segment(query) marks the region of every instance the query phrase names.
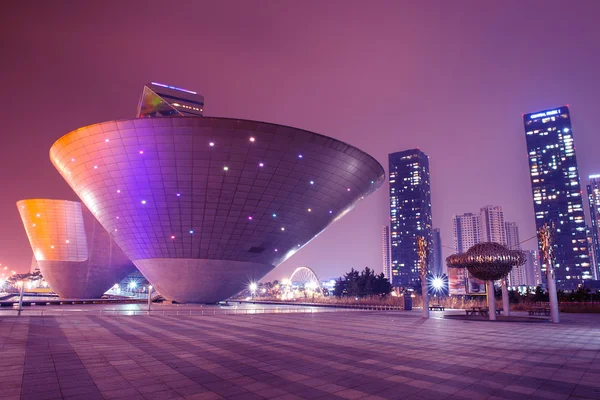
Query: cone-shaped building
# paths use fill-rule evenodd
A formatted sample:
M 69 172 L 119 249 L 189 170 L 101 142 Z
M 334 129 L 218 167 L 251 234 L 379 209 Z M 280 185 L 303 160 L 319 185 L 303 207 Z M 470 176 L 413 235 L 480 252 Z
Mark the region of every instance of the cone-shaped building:
M 98 298 L 113 285 L 135 270 L 134 266 L 90 212 L 78 202 L 62 200 L 38 199 L 30 199 L 17 202 L 17 206 L 34 253 L 34 257 L 44 278 L 56 294 L 63 298 Z
M 108 122 L 87 126 L 67 134 L 54 143 L 50 152 L 51 160 L 60 173 L 127 255 L 164 297 L 180 302 L 215 302 L 235 294 L 251 281 L 259 279 L 347 212 L 360 200 L 380 187 L 384 181 L 384 170 L 376 160 L 360 150 L 334 139 L 304 130 L 267 123 L 227 118 L 168 116 L 160 118 L 141 118 Z

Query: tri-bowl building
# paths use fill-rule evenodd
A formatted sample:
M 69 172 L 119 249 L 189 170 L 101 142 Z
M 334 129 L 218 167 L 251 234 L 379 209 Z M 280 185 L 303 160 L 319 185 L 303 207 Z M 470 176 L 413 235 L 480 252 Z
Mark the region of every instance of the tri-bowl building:
M 77 299 L 88 299 L 101 297 L 105 291 L 131 273 L 135 271 L 135 267 L 96 219 L 80 202 L 44 199 L 29 199 L 17 202 L 17 206 L 33 251 L 35 259 L 44 278 L 55 293 L 62 298 Z
M 170 98 L 145 94 L 141 99 L 137 118 L 98 123 L 72 131 L 55 142 L 50 151 L 51 162 L 128 257 L 165 298 L 179 302 L 214 302 L 227 298 L 244 288 L 248 283 L 259 279 L 314 238 L 330 224 L 352 209 L 359 201 L 379 188 L 384 183 L 384 169 L 375 159 L 362 151 L 338 140 L 304 130 L 270 123 L 237 119 L 194 116 L 176 111 L 184 104 L 201 114 L 204 100 L 194 103 L 189 91 L 178 93 L 177 88 L 169 87 Z M 158 113 L 153 111 L 145 96 L 161 107 Z M 144 89 L 156 89 L 151 84 Z

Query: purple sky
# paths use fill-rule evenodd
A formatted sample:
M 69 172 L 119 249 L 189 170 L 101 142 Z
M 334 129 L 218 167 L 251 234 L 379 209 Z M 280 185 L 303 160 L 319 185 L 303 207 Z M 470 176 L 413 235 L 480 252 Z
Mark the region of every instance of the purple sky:
M 0 149 L 0 263 L 22 272 L 30 267 L 31 251 L 14 202 L 20 199 L 36 197 L 77 199 L 49 162 L 48 151 L 53 142 L 68 131 L 91 123 L 133 116 L 143 83 L 157 81 L 194 90 L 205 96 L 205 115 L 256 119 L 303 128 L 343 140 L 373 155 L 387 168 L 387 153 L 417 147 L 430 156 L 434 227 L 441 228 L 443 245 L 452 246 L 452 215 L 476 211 L 485 204 L 503 205 L 506 220 L 519 223 L 522 240 L 536 234 L 521 114 L 567 104 L 571 106 L 578 160 L 583 184 L 590 173 L 600 173 L 598 116 L 600 86 L 599 1 L 410 1 L 245 1 L 167 3 L 163 2 L 38 2 L 14 1 L 3 5 L 0 15 L 0 54 L 2 142 Z M 268 276 L 279 279 L 301 265 L 310 265 L 323 278 L 338 276 L 348 269 L 369 266 L 381 271 L 381 228 L 389 218 L 387 185 Z

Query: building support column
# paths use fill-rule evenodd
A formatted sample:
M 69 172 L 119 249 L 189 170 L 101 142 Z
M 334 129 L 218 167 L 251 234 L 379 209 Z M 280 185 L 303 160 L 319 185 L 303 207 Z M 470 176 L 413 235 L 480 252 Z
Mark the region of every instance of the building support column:
M 547 281 L 550 306 L 551 319 L 552 323 L 558 324 L 560 322 L 557 295 L 555 277 L 554 270 L 552 265 L 548 265 L 547 270 Z
M 494 282 L 492 280 L 488 280 L 487 283 L 487 294 L 489 313 L 489 317 L 490 321 L 494 321 L 496 320 L 496 316 L 495 297 Z
M 422 300 L 423 306 L 422 317 L 428 319 L 429 317 L 429 307 L 428 286 L 428 281 L 426 275 L 422 275 L 421 277 L 422 293 Z
M 505 316 L 509 316 L 510 314 L 510 304 L 509 299 L 508 286 L 507 277 L 506 276 L 501 279 L 502 292 L 503 310 L 503 315 Z

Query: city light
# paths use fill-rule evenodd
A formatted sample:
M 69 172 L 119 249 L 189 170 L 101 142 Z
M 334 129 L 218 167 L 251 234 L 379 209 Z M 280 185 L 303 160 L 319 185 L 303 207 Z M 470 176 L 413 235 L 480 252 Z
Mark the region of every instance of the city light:
M 253 282 L 249 284 L 249 289 L 251 292 L 255 292 L 256 291 L 258 287 L 257 283 Z

